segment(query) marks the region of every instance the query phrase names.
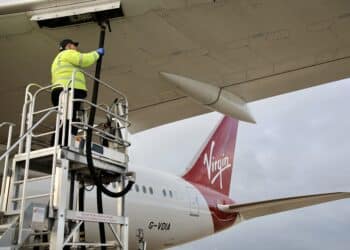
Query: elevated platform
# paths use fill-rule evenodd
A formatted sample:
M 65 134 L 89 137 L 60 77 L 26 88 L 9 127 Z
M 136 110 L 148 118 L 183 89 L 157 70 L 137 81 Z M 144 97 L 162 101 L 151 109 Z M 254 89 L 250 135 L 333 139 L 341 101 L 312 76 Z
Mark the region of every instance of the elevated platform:
M 109 85 L 84 72 L 86 76 L 97 82 L 109 91 L 114 93 L 113 98 L 106 103 L 110 104 L 91 102 L 85 99 L 76 99 L 74 93 L 74 75 L 81 69 L 77 69 L 73 72 L 71 85 L 64 87 L 60 94 L 58 105 L 53 107 L 42 107 L 38 104 L 43 95 L 50 95 L 53 85 L 43 86 L 36 84 L 29 84 L 26 89 L 19 140 L 12 144 L 12 130 L 13 124 L 3 122 L 1 126 L 9 126 L 6 152 L 0 155 L 0 161 L 4 158 L 4 168 L 0 200 L 0 249 L 35 249 L 48 248 L 54 250 L 59 250 L 69 247 L 73 249 L 78 249 L 83 246 L 89 249 L 101 249 L 102 246 L 128 250 L 128 219 L 125 215 L 124 207 L 125 195 L 131 188 L 135 180 L 135 173 L 128 171 L 128 148 L 131 144 L 127 141 L 129 124 L 128 117 L 128 102 L 126 96 Z M 102 192 L 108 195 L 122 198 L 116 200 L 116 210 L 112 215 L 104 214 L 100 208 L 94 213 L 84 211 L 86 186 L 98 186 Z M 84 237 L 85 223 L 89 224 L 93 223 L 98 224 L 102 234 L 106 234 L 105 227 L 113 237 L 110 242 L 90 240 Z M 105 122 L 101 123 L 89 122 L 88 110 L 93 111 L 93 116 L 105 117 Z M 88 166 L 86 152 L 91 153 L 93 164 Z M 49 142 L 55 145 L 47 148 L 45 144 L 38 145 L 35 141 Z M 103 184 L 113 183 L 113 188 L 109 191 Z M 93 142 L 87 151 L 86 137 Z M 11 161 L 10 157 L 15 150 L 17 152 Z M 54 120 L 55 126 L 46 125 Z M 75 109 L 77 102 L 82 109 Z M 40 149 L 36 147 L 45 147 Z
M 79 176 L 82 179 L 87 183 L 92 182 L 89 170 L 87 166 L 87 162 L 85 150 L 79 143 L 78 147 L 74 146 L 68 147 L 52 147 L 36 150 L 30 152 L 30 176 L 38 176 L 51 174 L 52 168 L 53 158 L 56 150 L 57 156 L 57 163 L 59 163 L 61 159 L 66 159 L 70 161 L 70 171 L 75 171 Z M 94 167 L 98 170 L 103 171 L 105 176 L 103 180 L 105 184 L 116 181 L 119 176 L 127 171 L 128 157 L 127 155 L 117 151 L 94 143 L 92 147 L 93 153 L 93 157 Z M 20 167 L 24 167 L 27 157 L 27 153 L 16 154 L 13 159 Z

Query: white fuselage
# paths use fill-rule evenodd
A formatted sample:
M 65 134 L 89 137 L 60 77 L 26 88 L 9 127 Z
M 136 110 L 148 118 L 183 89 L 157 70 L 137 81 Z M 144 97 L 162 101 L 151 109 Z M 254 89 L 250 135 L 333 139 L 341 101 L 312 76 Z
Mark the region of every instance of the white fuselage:
M 133 188 L 126 197 L 126 214 L 129 218 L 129 249 L 136 249 L 138 240 L 136 235 L 139 229 L 143 230 L 144 236 L 147 243 L 147 249 L 159 249 L 177 245 L 207 236 L 214 233 L 214 229 L 211 215 L 206 201 L 200 192 L 191 184 L 179 177 L 158 171 L 146 168 L 135 168 L 136 174 L 136 183 Z M 117 214 L 117 204 L 116 199 L 104 197 L 104 213 L 109 214 Z M 95 189 L 86 193 L 86 211 L 96 211 Z M 88 224 L 86 234 L 87 240 L 98 239 L 99 232 L 96 224 Z

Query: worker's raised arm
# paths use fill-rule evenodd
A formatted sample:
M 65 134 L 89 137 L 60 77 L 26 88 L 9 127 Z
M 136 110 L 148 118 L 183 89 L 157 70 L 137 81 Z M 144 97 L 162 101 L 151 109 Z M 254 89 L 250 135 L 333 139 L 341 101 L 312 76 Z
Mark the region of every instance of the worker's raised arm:
M 83 68 L 88 67 L 92 65 L 97 61 L 100 56 L 98 52 L 97 51 L 93 51 L 88 53 L 81 53 L 75 50 L 67 50 L 63 52 L 61 59 L 62 61 L 66 61 L 73 65 L 77 67 L 81 67 Z

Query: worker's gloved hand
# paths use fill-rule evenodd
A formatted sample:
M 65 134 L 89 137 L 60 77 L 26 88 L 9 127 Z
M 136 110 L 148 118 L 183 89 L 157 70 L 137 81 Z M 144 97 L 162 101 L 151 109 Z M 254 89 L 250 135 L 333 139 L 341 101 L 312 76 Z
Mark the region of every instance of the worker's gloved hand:
M 99 48 L 95 51 L 101 56 L 104 55 L 105 51 L 104 48 Z

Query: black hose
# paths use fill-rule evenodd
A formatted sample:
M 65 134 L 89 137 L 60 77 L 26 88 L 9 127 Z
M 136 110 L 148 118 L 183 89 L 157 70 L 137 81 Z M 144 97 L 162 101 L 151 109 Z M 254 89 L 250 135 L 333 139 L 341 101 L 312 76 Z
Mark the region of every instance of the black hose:
M 98 185 L 96 186 L 97 190 L 97 209 L 99 212 L 99 213 L 103 214 L 103 208 L 102 193 L 101 186 L 104 186 L 102 185 Z M 104 223 L 99 223 L 100 239 L 101 244 L 106 243 L 106 237 Z M 105 246 L 100 248 L 103 250 L 108 248 L 105 247 Z
M 87 129 L 86 142 L 86 156 L 88 168 L 91 176 L 96 186 L 97 206 L 97 213 L 103 214 L 102 192 L 109 196 L 114 197 L 120 197 L 126 194 L 131 188 L 134 182 L 130 180 L 125 189 L 120 192 L 113 192 L 104 187 L 102 183 L 100 173 L 98 176 L 93 163 L 92 152 L 92 128 L 94 124 L 96 110 L 96 106 L 91 106 L 88 123 L 90 127 Z M 94 80 L 93 92 L 91 101 L 93 104 L 97 104 L 98 92 L 99 88 L 99 84 L 98 80 Z M 102 244 L 106 243 L 106 239 L 104 223 L 99 223 L 100 241 Z M 99 43 L 99 48 L 103 48 L 104 46 L 106 26 L 100 25 L 101 29 Z M 103 56 L 101 55 L 96 65 L 95 78 L 100 79 L 102 63 Z M 101 247 L 102 250 L 106 249 L 105 245 L 104 247 Z
M 70 182 L 70 188 L 69 201 L 69 205 L 68 203 L 69 210 L 72 210 L 73 208 L 74 199 L 75 179 L 76 176 L 75 171 L 71 171 Z M 71 231 L 71 230 L 73 226 L 73 222 L 71 221 L 69 221 L 68 224 L 69 231 Z M 70 249 L 70 247 L 66 247 L 63 249 Z
M 129 187 L 127 191 L 113 192 L 104 187 L 100 181 L 96 172 L 93 164 L 92 153 L 92 131 L 91 127 L 94 125 L 94 121 L 96 112 L 96 106 L 91 106 L 88 123 L 90 127 L 87 129 L 86 142 L 86 154 L 88 166 L 90 173 L 90 175 L 93 179 L 95 186 L 101 186 L 101 191 L 105 194 L 112 197 L 120 197 L 126 194 L 130 189 Z M 94 82 L 92 97 L 91 102 L 96 105 L 97 101 L 99 87 L 99 82 L 96 80 Z M 99 45 L 100 48 L 104 48 L 105 32 L 106 27 L 103 25 L 101 25 L 101 29 Z M 95 78 L 100 79 L 101 68 L 102 64 L 102 56 L 98 59 L 96 66 Z M 134 182 L 130 181 L 127 186 L 129 185 L 133 186 Z
M 127 185 L 124 188 L 124 189 L 119 192 L 113 192 L 109 190 L 103 185 L 101 186 L 102 188 L 103 193 L 111 197 L 116 198 L 121 197 L 127 194 L 131 189 L 134 183 L 134 181 L 129 180 Z M 99 177 L 99 182 L 102 183 L 101 174 Z
M 96 174 L 95 169 L 93 164 L 92 153 L 91 142 L 92 144 L 92 129 L 90 128 L 94 125 L 94 121 L 96 112 L 96 109 L 93 105 L 90 110 L 89 120 L 88 123 L 91 127 L 88 128 L 87 132 L 86 141 L 86 155 L 88 166 L 90 173 L 91 177 L 93 178 L 95 183 L 97 187 L 96 191 L 97 203 L 97 212 L 101 214 L 103 213 L 102 195 L 101 188 L 97 188 L 102 184 L 100 184 L 98 178 L 96 178 Z M 92 103 L 95 104 L 97 103 L 98 92 L 99 88 L 99 82 L 96 80 L 94 82 L 92 97 Z M 103 56 L 101 55 L 98 60 L 96 66 L 95 74 L 95 78 L 100 79 L 102 63 Z M 100 240 L 101 244 L 107 243 L 106 242 L 104 223 L 99 223 Z M 101 25 L 101 29 L 99 41 L 99 48 L 104 48 L 105 32 L 105 26 Z M 102 250 L 106 250 L 106 247 L 101 247 Z
M 79 211 L 84 211 L 84 205 L 85 187 L 84 182 L 82 182 L 80 187 L 79 188 Z M 79 238 L 80 242 L 85 242 L 85 226 L 84 222 L 83 222 L 80 227 L 80 231 Z M 82 245 L 81 250 L 85 250 L 86 248 L 87 247 L 83 246 Z

